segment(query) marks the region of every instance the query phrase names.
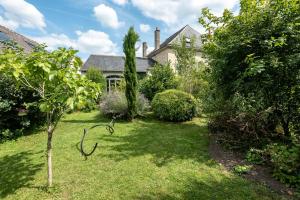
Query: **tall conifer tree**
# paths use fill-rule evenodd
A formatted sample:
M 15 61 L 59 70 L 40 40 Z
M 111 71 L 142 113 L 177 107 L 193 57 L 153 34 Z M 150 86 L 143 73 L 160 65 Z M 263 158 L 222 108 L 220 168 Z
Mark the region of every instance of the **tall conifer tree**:
M 125 55 L 125 67 L 124 75 L 126 84 L 125 91 L 126 96 L 128 105 L 128 119 L 131 120 L 134 118 L 137 112 L 137 104 L 136 106 L 137 98 L 137 81 L 136 66 L 136 62 L 135 45 L 139 38 L 138 34 L 135 32 L 133 27 L 130 27 L 130 28 L 124 38 L 123 45 L 123 51 Z

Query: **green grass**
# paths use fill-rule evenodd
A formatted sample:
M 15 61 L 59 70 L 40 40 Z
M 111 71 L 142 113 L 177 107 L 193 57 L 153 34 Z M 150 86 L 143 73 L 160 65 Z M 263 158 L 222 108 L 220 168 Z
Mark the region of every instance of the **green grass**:
M 122 122 L 117 122 L 115 126 L 115 133 L 111 136 L 107 134 L 104 127 L 92 129 L 87 138 L 86 145 L 87 151 L 96 142 L 100 143 L 94 154 L 85 161 L 76 148 L 81 137 L 83 129 L 95 124 L 101 123 L 106 124 L 109 120 L 103 118 L 96 112 L 90 113 L 76 113 L 66 116 L 58 126 L 53 139 L 53 145 L 54 187 L 48 190 L 46 186 L 46 169 L 45 160 L 46 134 L 42 132 L 23 137 L 15 141 L 10 141 L 0 145 L 0 199 L 115 199 L 154 199 L 185 199 L 189 200 L 194 199 L 211 199 L 215 200 L 234 199 L 240 200 L 245 199 L 279 199 L 278 195 L 272 193 L 264 187 L 247 181 L 232 173 L 228 172 L 211 160 L 208 154 L 208 133 L 204 119 L 196 119 L 192 122 L 176 124 L 156 121 L 151 119 L 143 120 L 136 120 L 132 123 Z

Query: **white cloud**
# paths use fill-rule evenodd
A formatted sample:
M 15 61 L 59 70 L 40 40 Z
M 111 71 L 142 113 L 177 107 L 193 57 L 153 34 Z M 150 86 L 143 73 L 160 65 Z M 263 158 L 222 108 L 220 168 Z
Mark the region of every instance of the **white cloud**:
M 89 30 L 85 32 L 80 31 L 76 31 L 77 37 L 76 39 L 72 39 L 67 36 L 68 35 L 62 34 L 52 34 L 44 36 L 38 37 L 29 37 L 32 39 L 40 43 L 45 43 L 48 47 L 49 50 L 53 50 L 59 47 L 72 47 L 80 51 L 80 53 L 94 54 L 98 54 L 115 55 L 117 52 L 117 45 L 110 40 L 109 35 L 103 32 L 93 30 Z
M 116 54 L 117 49 L 117 45 L 111 41 L 109 37 L 106 33 L 93 30 L 87 30 L 89 31 L 80 34 L 78 39 L 77 42 L 78 49 L 83 52 L 93 54 Z
M 151 27 L 147 24 L 140 24 L 140 28 L 141 32 L 145 32 L 144 33 L 149 31 Z
M 189 0 L 188 2 L 185 0 L 142 0 L 132 0 L 132 4 L 140 10 L 145 16 L 158 20 L 162 21 L 170 27 L 176 26 L 177 28 L 186 24 L 198 24 L 198 19 L 200 15 L 201 9 L 205 7 L 209 7 L 213 12 L 215 14 L 221 14 L 224 8 L 232 9 L 240 1 L 236 0 Z
M 1 15 L 0 18 L 0 25 L 2 25 L 8 28 L 15 30 L 19 25 L 18 23 L 12 20 L 6 19 L 4 19 Z
M 48 47 L 49 50 L 53 50 L 59 47 L 76 47 L 76 43 L 75 40 L 71 40 L 67 35 L 63 34 L 53 34 L 55 33 L 46 36 L 36 37 L 30 37 L 29 35 L 30 38 L 39 43 L 45 43 Z
M 97 5 L 99 6 L 94 7 L 94 14 L 97 19 L 102 25 L 116 29 L 122 26 L 124 23 L 119 21 L 118 18 L 116 11 L 112 8 L 103 4 Z
M 125 0 L 111 0 L 116 4 L 120 5 L 124 5 L 129 1 Z
M 19 27 L 34 28 L 36 28 L 42 30 L 46 27 L 46 25 L 43 14 L 34 6 L 31 4 L 23 0 L 0 0 L 0 6 L 4 9 L 3 16 L 0 16 L 0 24 L 2 24 L 12 29 L 15 29 Z

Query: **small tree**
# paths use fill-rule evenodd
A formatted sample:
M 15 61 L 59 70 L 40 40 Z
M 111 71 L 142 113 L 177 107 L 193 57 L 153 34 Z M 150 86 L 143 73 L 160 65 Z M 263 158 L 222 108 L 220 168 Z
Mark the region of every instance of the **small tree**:
M 203 93 L 205 89 L 206 91 L 208 86 L 207 77 L 207 72 L 209 72 L 209 68 L 203 61 L 199 62 L 196 61 L 196 54 L 197 50 L 195 46 L 195 38 L 187 38 L 183 36 L 180 39 L 173 47 L 176 57 L 177 61 L 176 65 L 176 69 L 178 72 L 180 81 L 179 89 L 194 95 L 198 99 Z
M 8 48 L 0 55 L 0 71 L 13 74 L 19 83 L 26 87 L 30 88 L 36 92 L 40 97 L 39 107 L 42 112 L 46 113 L 47 119 L 47 132 L 48 136 L 47 143 L 48 184 L 48 186 L 52 187 L 52 139 L 53 133 L 58 123 L 62 116 L 67 110 L 72 109 L 76 106 L 80 106 L 84 104 L 85 99 L 90 98 L 96 98 L 100 88 L 95 84 L 89 81 L 78 73 L 79 68 L 81 65 L 81 59 L 75 56 L 77 51 L 70 49 L 61 48 L 49 53 L 43 47 L 35 49 L 37 50 L 30 54 L 24 54 L 23 50 Z
M 180 38 L 172 47 L 174 50 L 177 61 L 176 66 L 176 70 L 178 71 L 179 75 L 186 75 L 192 70 L 196 67 L 197 67 L 197 63 L 195 57 L 196 56 L 195 39 L 194 37 L 190 38 L 184 36 Z
M 140 82 L 140 92 L 144 94 L 147 99 L 152 100 L 156 93 L 163 92 L 164 90 L 171 89 L 176 89 L 178 85 L 178 81 L 176 77 L 175 73 L 168 63 L 168 65 L 162 65 L 156 64 L 150 69 L 150 73 Z
M 128 31 L 127 35 L 125 35 L 123 43 L 123 51 L 125 54 L 125 68 L 124 75 L 126 83 L 125 92 L 127 100 L 128 106 L 128 119 L 131 120 L 133 119 L 137 112 L 137 102 L 136 104 L 137 98 L 136 96 L 137 92 L 137 83 L 136 64 L 136 60 L 135 45 L 139 38 L 138 34 L 135 32 L 133 27 L 131 27 Z
M 102 90 L 104 90 L 106 87 L 106 80 L 103 74 L 100 70 L 95 67 L 89 67 L 89 69 L 87 71 L 86 75 L 87 79 L 91 80 L 91 81 L 99 84 Z

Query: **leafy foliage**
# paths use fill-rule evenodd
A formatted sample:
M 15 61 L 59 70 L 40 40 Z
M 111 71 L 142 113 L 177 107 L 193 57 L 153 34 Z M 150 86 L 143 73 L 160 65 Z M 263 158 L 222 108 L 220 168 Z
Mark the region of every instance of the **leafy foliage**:
M 6 139 L 10 139 L 15 138 L 23 134 L 25 129 L 31 128 L 38 125 L 42 125 L 45 121 L 45 116 L 39 111 L 38 104 L 39 98 L 35 95 L 33 91 L 22 87 L 18 87 L 16 83 L 13 78 L 1 73 L 0 76 L 0 140 Z
M 62 116 L 67 110 L 71 110 L 75 108 L 79 108 L 83 106 L 86 99 L 96 99 L 99 94 L 99 86 L 96 84 L 89 81 L 78 73 L 82 61 L 76 56 L 77 50 L 61 48 L 50 52 L 46 51 L 43 47 L 37 47 L 33 53 L 25 54 L 22 49 L 8 47 L 0 56 L 0 71 L 14 76 L 18 83 L 34 91 L 39 97 L 39 109 L 47 115 L 47 131 L 48 135 L 47 148 L 48 172 L 48 185 L 52 187 L 52 136 L 57 124 Z
M 136 62 L 135 45 L 139 38 L 138 34 L 135 32 L 133 27 L 131 27 L 128 31 L 127 35 L 125 35 L 123 43 L 123 51 L 125 55 L 125 68 L 124 75 L 126 83 L 125 92 L 127 100 L 128 106 L 128 120 L 132 120 L 137 113 L 137 107 L 136 103 L 137 99 L 137 79 L 136 66 Z
M 235 95 L 238 94 L 248 102 L 249 108 L 259 111 L 265 110 L 271 108 L 282 127 L 286 136 L 290 136 L 291 132 L 299 133 L 298 125 L 299 119 L 300 95 L 300 72 L 299 65 L 300 61 L 299 46 L 300 36 L 299 32 L 300 28 L 299 24 L 300 20 L 300 6 L 299 1 L 295 0 L 285 1 L 265 1 L 241 0 L 241 11 L 239 15 L 235 17 L 227 11 L 224 11 L 223 17 L 218 18 L 214 17 L 205 10 L 200 20 L 209 30 L 214 30 L 214 34 L 210 37 L 207 37 L 207 41 L 204 45 L 204 50 L 212 68 L 212 76 L 217 88 L 217 93 L 232 104 Z M 212 22 L 214 23 L 208 24 L 204 22 Z
M 106 79 L 102 73 L 98 68 L 94 67 L 89 67 L 85 75 L 87 79 L 93 82 L 98 84 L 102 92 L 106 92 Z M 84 104 L 80 110 L 85 112 L 89 112 L 96 109 L 98 106 L 100 99 L 100 95 L 99 98 L 95 99 L 91 98 L 92 99 L 86 99 Z
M 170 65 L 163 65 L 155 64 L 150 70 L 149 74 L 140 82 L 140 92 L 145 95 L 145 97 L 149 99 L 150 100 L 152 100 L 156 93 L 158 93 L 168 89 L 176 89 L 178 85 L 178 81 L 174 72 Z
M 152 108 L 154 112 L 155 115 L 160 119 L 170 121 L 187 121 L 192 119 L 196 114 L 196 101 L 193 96 L 189 94 L 178 90 L 172 89 L 159 93 L 157 93 L 152 101 Z
M 202 15 L 199 21 L 207 30 L 204 40 L 203 51 L 211 67 L 210 85 L 212 86 L 210 104 L 214 114 L 210 124 L 211 130 L 226 133 L 223 142 L 238 149 L 247 150 L 252 147 L 264 148 L 267 144 L 269 150 L 262 151 L 271 158 L 267 159 L 273 166 L 275 176 L 283 181 L 299 185 L 299 164 L 300 153 L 298 149 L 299 141 L 294 142 L 293 138 L 299 136 L 300 132 L 300 35 L 300 7 L 299 0 L 240 0 L 240 12 L 238 16 L 234 16 L 230 11 L 225 10 L 222 17 L 215 17 L 207 8 L 202 10 Z M 249 155 L 249 159 L 258 161 L 253 152 Z
M 261 164 L 265 162 L 264 156 L 264 151 L 259 149 L 252 148 L 247 152 L 246 156 L 246 160 L 252 163 L 257 164 Z
M 195 46 L 195 39 L 197 38 L 191 37 L 193 38 L 188 38 L 184 36 L 177 41 L 176 42 L 172 47 L 174 50 L 177 61 L 176 64 L 176 69 L 179 74 L 180 75 L 184 75 L 182 76 L 189 74 L 190 71 L 197 67 L 196 56 L 196 52 L 197 50 Z
M 99 84 L 101 89 L 102 89 L 102 91 L 106 89 L 106 80 L 102 72 L 97 68 L 93 67 L 89 67 L 89 68 L 86 73 L 85 76 L 86 74 L 87 79 L 91 80 L 91 81 Z
M 172 47 L 175 53 L 177 61 L 176 64 L 176 70 L 178 73 L 178 78 L 179 82 L 178 89 L 184 91 L 193 95 L 197 100 L 197 107 L 198 113 L 203 113 L 201 112 L 208 110 L 205 106 L 207 101 L 209 97 L 207 91 L 209 91 L 209 84 L 208 80 L 210 72 L 210 67 L 205 63 L 203 59 L 197 61 L 196 56 L 200 57 L 200 49 L 195 47 L 195 37 L 187 38 L 183 35 Z
M 300 185 L 300 145 L 298 142 L 291 145 L 287 145 L 281 144 L 276 143 L 268 145 L 266 149 L 266 153 L 270 158 L 270 162 L 273 167 L 274 171 L 273 172 L 274 176 L 281 181 L 295 186 Z
M 238 165 L 234 167 L 233 170 L 234 172 L 240 175 L 245 174 L 246 174 L 252 169 L 252 165 Z

